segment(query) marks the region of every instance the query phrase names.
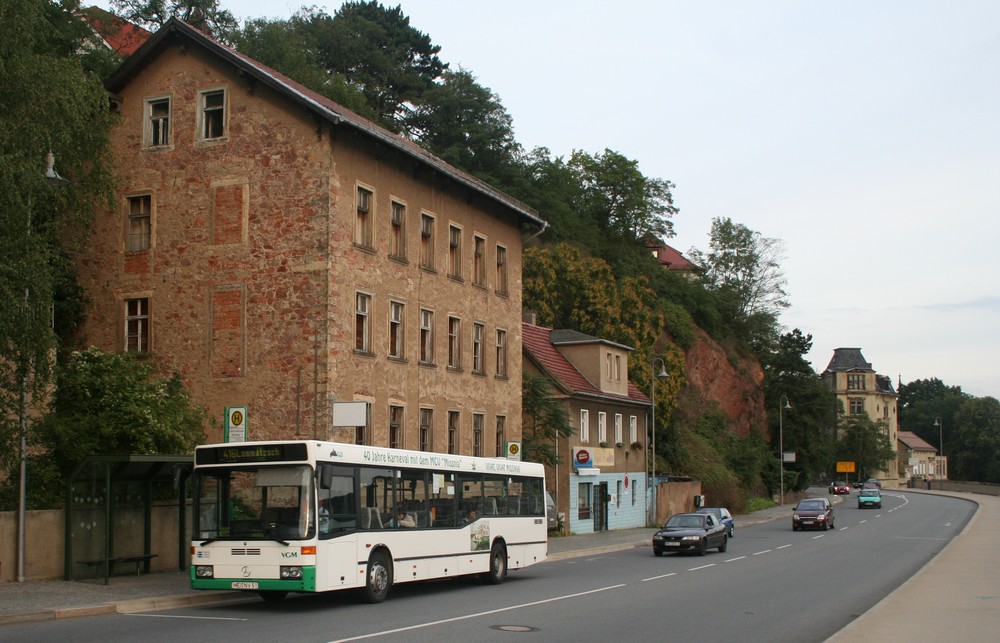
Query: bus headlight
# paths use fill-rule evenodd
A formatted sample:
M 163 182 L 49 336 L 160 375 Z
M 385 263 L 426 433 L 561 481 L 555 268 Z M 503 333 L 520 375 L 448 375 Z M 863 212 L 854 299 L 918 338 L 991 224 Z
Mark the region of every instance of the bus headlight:
M 214 570 L 213 566 L 207 565 L 200 565 L 195 567 L 195 576 L 198 578 L 214 578 Z
M 302 567 L 298 566 L 280 566 L 280 577 L 283 579 L 297 580 L 302 578 Z

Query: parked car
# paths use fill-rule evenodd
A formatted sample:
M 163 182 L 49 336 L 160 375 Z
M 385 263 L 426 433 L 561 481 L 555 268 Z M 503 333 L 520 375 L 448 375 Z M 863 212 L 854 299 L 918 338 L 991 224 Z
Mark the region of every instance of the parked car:
M 835 481 L 830 484 L 829 489 L 829 493 L 832 494 L 841 495 L 850 494 L 850 488 L 846 482 L 842 481 Z
M 546 492 L 546 507 L 547 527 L 550 531 L 558 528 L 558 516 L 556 504 L 551 494 Z
M 711 513 L 685 513 L 672 515 L 658 532 L 654 534 L 652 541 L 654 555 L 661 556 L 667 551 L 693 551 L 704 556 L 710 548 L 717 548 L 719 552 L 726 552 L 728 538 L 727 527 L 723 524 Z
M 882 497 L 879 489 L 870 488 L 868 489 L 863 489 L 859 492 L 858 499 L 858 507 L 859 509 L 867 507 L 882 508 Z
M 697 510 L 697 513 L 709 513 L 713 515 L 728 528 L 727 534 L 729 538 L 734 538 L 735 523 L 732 515 L 726 508 L 718 507 L 711 507 L 707 508 L 702 508 Z
M 834 528 L 834 519 L 833 506 L 826 497 L 819 498 L 807 498 L 799 501 L 793 512 L 793 531 L 810 528 L 825 530 Z

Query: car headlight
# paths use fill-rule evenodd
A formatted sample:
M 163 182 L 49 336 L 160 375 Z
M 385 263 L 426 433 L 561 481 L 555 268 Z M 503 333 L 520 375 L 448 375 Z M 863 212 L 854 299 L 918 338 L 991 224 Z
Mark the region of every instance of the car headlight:
M 793 514 L 793 519 L 795 520 L 799 520 L 800 518 L 801 517 L 797 514 Z
M 195 567 L 195 576 L 198 578 L 214 578 L 214 570 L 213 566 L 207 565 L 200 565 Z
M 686 541 L 696 541 L 701 539 L 701 537 L 699 536 L 692 535 L 688 536 L 684 536 L 681 540 Z
M 302 568 L 299 566 L 281 566 L 279 572 L 282 579 L 296 580 L 302 578 Z

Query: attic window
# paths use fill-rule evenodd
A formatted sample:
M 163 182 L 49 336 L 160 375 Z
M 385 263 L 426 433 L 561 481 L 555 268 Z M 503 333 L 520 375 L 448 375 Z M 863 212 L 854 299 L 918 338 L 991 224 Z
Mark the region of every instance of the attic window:
M 147 100 L 148 125 L 147 138 L 147 145 L 151 147 L 165 146 L 170 144 L 170 98 L 159 98 Z

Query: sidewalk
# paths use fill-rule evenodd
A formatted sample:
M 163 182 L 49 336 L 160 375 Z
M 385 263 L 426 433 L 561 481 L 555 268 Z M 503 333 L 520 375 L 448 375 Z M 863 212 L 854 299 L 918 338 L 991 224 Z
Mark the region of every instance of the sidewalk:
M 1000 575 L 1000 558 L 996 554 L 996 534 L 1000 529 L 1000 498 L 971 494 L 919 491 L 966 498 L 978 503 L 980 508 L 964 531 L 920 572 L 830 640 L 859 642 L 897 640 L 948 641 L 959 631 L 963 640 L 976 641 L 994 640 L 996 625 L 1000 620 L 1000 593 L 996 580 Z M 166 571 L 138 576 L 113 576 L 110 584 L 53 580 L 0 583 L 0 625 L 70 618 L 111 613 L 133 613 L 225 601 L 259 600 L 255 595 L 236 592 L 209 592 L 190 589 L 187 571 Z M 636 528 L 554 538 L 549 540 L 548 560 L 557 560 L 649 546 L 653 528 Z M 737 538 L 741 529 L 751 525 L 790 517 L 792 505 L 786 505 L 735 517 Z

